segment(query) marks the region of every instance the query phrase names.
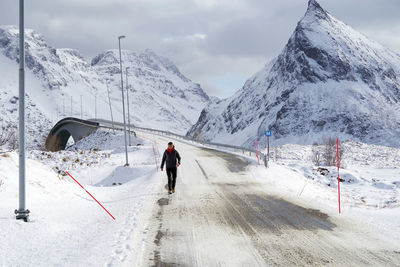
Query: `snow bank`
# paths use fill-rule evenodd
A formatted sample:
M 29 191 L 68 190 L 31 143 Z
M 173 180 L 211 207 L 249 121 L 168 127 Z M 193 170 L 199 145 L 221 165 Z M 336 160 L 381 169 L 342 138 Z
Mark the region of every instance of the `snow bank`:
M 340 160 L 344 167 L 340 169 L 341 187 L 341 191 L 343 198 L 343 205 L 357 206 L 371 208 L 391 208 L 400 207 L 400 170 L 398 166 L 400 166 L 399 148 L 395 148 L 368 144 L 352 141 L 343 142 L 343 147 L 344 155 Z M 318 183 L 326 187 L 331 187 L 336 193 L 337 187 L 337 168 L 328 166 L 314 166 L 311 160 L 312 152 L 312 146 L 292 145 L 284 145 L 282 146 L 274 147 L 270 149 L 271 157 L 275 164 L 275 168 L 283 167 L 301 175 L 311 182 Z M 301 183 L 305 183 L 304 179 L 300 179 Z
M 159 197 L 159 189 L 164 185 L 155 170 L 152 143 L 139 139 L 134 140 L 142 145 L 129 148 L 129 168 L 121 167 L 125 160 L 125 154 L 118 152 L 123 145 L 117 140 L 122 140 L 122 134 L 110 135 L 104 132 L 99 132 L 84 141 L 99 144 L 98 148 L 109 149 L 96 151 L 83 149 L 85 145 L 79 143 L 68 151 L 52 153 L 36 151 L 29 151 L 27 162 L 27 201 L 26 206 L 31 212 L 29 224 L 15 220 L 14 210 L 18 207 L 18 156 L 16 152 L 0 153 L 0 233 L 0 266 L 21 266 L 25 265 L 42 266 L 68 265 L 73 266 L 118 266 L 125 264 L 136 266 L 140 264 L 143 246 L 143 237 L 148 230 L 146 229 L 153 205 Z M 64 173 L 67 169 L 116 219 L 115 221 L 83 190 Z M 117 149 L 111 149 L 114 143 Z

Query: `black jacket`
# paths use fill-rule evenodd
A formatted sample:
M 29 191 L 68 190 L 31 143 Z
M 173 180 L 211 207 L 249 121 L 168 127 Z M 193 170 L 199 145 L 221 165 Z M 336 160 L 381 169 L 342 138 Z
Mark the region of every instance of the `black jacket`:
M 161 164 L 161 168 L 163 168 L 164 164 L 165 163 L 166 163 L 166 167 L 169 168 L 176 167 L 177 161 L 180 165 L 181 158 L 178 152 L 174 149 L 173 148 L 171 155 L 168 150 L 167 148 L 164 152 Z

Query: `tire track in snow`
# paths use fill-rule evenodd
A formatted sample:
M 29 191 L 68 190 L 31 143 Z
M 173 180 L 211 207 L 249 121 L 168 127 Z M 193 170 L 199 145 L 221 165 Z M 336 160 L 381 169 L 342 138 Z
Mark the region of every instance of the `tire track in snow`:
M 199 167 L 204 176 L 207 180 L 209 179 L 205 171 L 202 167 L 198 161 L 199 160 L 195 160 Z

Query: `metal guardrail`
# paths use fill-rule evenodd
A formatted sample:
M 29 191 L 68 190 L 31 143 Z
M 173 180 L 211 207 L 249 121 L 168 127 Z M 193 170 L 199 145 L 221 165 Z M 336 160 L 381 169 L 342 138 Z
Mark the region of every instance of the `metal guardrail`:
M 231 145 L 205 141 L 196 139 L 191 137 L 174 133 L 173 132 L 144 127 L 140 127 L 130 124 L 131 128 L 134 129 L 157 134 L 164 136 L 174 137 L 177 139 L 181 139 L 199 144 L 217 148 L 225 148 L 229 150 L 233 150 L 233 152 L 242 152 L 243 155 L 247 153 L 250 157 L 252 156 L 257 157 L 257 151 L 255 150 L 244 147 Z M 99 127 L 109 128 L 112 122 L 107 120 L 101 119 L 90 120 L 90 121 L 100 123 Z M 258 151 L 259 159 L 263 161 L 265 166 L 268 167 L 268 158 L 266 154 Z M 122 127 L 124 123 L 114 122 L 114 125 Z M 108 126 L 104 125 L 100 125 L 103 123 L 108 124 Z

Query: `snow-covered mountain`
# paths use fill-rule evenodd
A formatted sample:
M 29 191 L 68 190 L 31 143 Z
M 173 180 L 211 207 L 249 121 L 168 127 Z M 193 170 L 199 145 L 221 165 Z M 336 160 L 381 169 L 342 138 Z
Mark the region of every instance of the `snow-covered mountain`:
M 28 146 L 33 145 L 41 131 L 44 136 L 56 121 L 67 116 L 81 117 L 81 98 L 83 119 L 96 118 L 111 119 L 107 91 L 107 82 L 109 87 L 114 120 L 122 122 L 122 99 L 120 86 L 119 55 L 117 50 L 111 50 L 103 52 L 89 61 L 76 50 L 72 49 L 60 49 L 49 46 L 43 36 L 33 30 L 27 29 L 25 33 L 26 61 L 27 127 L 30 134 L 28 138 Z M 149 50 L 139 54 L 124 49 L 122 54 L 124 85 L 125 90 L 125 68 L 130 67 L 128 73 L 131 123 L 139 126 L 163 129 L 184 133 L 196 122 L 202 109 L 209 103 L 210 99 L 198 84 L 194 83 L 179 72 L 178 68 L 168 59 L 157 55 Z M 0 100 L 1 112 L 0 119 L 4 128 L 17 127 L 18 110 L 18 28 L 14 26 L 0 26 Z
M 129 67 L 128 76 L 131 122 L 144 127 L 149 127 L 185 133 L 197 120 L 201 111 L 210 101 L 208 95 L 201 89 L 200 85 L 192 82 L 180 73 L 176 66 L 168 59 L 157 55 L 149 49 L 139 55 L 125 49 L 122 54 L 124 67 Z M 109 83 L 112 88 L 118 88 L 120 84 L 119 57 L 118 50 L 110 50 L 102 53 L 95 57 L 91 63 L 93 70 L 101 77 L 105 79 L 110 78 Z M 117 101 L 121 102 L 121 93 L 119 90 L 117 95 L 113 95 L 113 102 Z
M 248 80 L 235 95 L 203 110 L 197 123 L 189 130 L 188 135 L 197 136 L 218 142 L 242 144 L 252 146 L 257 137 L 262 143 L 265 130 L 271 129 L 275 144 L 292 143 L 308 144 L 328 136 L 339 137 L 343 139 L 350 138 L 370 143 L 399 146 L 400 132 L 400 56 L 379 44 L 369 39 L 349 26 L 335 18 L 327 12 L 314 0 L 309 0 L 307 12 L 300 21 L 281 54 Z

